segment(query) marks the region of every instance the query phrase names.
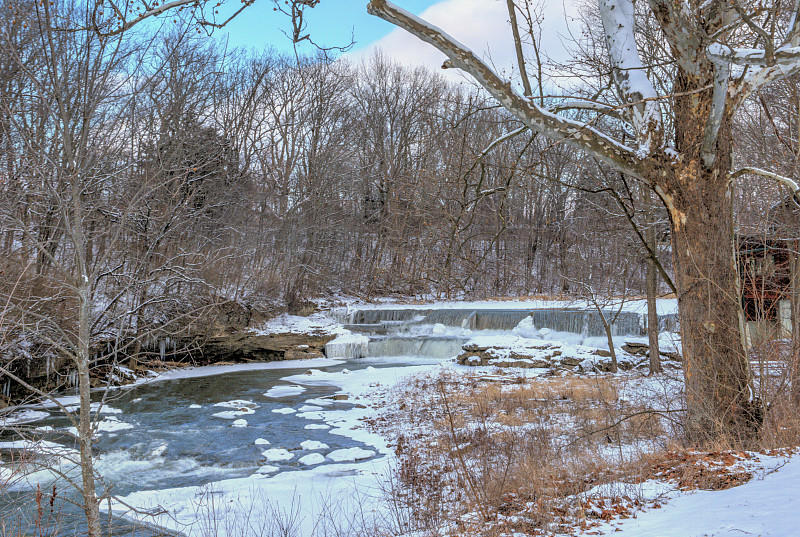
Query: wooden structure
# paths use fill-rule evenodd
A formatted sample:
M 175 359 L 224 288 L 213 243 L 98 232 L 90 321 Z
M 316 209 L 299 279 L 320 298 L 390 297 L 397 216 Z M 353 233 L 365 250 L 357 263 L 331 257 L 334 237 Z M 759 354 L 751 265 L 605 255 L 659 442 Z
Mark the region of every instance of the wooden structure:
M 738 236 L 738 261 L 742 292 L 742 303 L 750 341 L 762 337 L 777 338 L 792 337 L 793 327 L 797 322 L 797 298 L 800 285 L 800 206 L 792 197 L 788 197 L 771 208 L 768 214 L 768 225 L 764 232 L 758 235 Z

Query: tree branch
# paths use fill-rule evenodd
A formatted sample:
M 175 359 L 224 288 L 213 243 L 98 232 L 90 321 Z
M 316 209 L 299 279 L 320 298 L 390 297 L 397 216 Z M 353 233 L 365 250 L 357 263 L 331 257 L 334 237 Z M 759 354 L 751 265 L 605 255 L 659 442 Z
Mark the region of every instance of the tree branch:
M 646 157 L 659 148 L 663 138 L 661 112 L 654 86 L 648 78 L 640 58 L 636 44 L 634 28 L 635 27 L 633 0 L 598 0 L 600 14 L 604 28 L 607 48 L 611 62 L 612 74 L 619 95 L 624 103 L 638 103 L 628 108 L 637 137 L 638 147 L 637 154 L 641 157 Z
M 508 82 L 503 80 L 470 50 L 440 29 L 385 0 L 371 0 L 367 8 L 369 13 L 400 27 L 443 52 L 449 59 L 442 67 L 455 67 L 465 71 L 519 120 L 531 129 L 557 141 L 563 141 L 591 153 L 600 160 L 616 169 L 633 176 L 646 180 L 646 174 L 641 157 L 626 146 L 583 123 L 560 117 L 543 109 L 516 93 Z

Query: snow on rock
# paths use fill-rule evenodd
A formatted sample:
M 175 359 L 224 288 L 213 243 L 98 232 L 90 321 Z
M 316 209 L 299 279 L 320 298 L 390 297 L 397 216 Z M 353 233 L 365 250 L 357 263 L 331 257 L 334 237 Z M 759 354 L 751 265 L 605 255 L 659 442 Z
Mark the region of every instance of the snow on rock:
M 357 447 L 342 449 L 333 451 L 327 455 L 327 458 L 333 462 L 353 462 L 369 458 L 374 456 L 376 452 Z
M 330 425 L 316 423 L 312 423 L 305 426 L 304 429 L 309 430 L 325 430 L 330 429 Z
M 286 461 L 291 460 L 295 455 L 291 453 L 285 449 L 281 448 L 271 448 L 273 449 L 268 449 L 262 452 L 262 456 L 269 462 Z
M 339 323 L 324 313 L 319 312 L 308 316 L 301 316 L 286 314 L 279 315 L 263 324 L 256 330 L 256 333 L 265 334 L 284 333 L 288 332 L 295 333 L 324 334 L 339 334 L 346 331 L 340 327 Z
M 248 424 L 247 420 L 243 419 L 236 419 L 231 425 L 232 427 L 243 428 L 248 426 Z
M 611 355 L 608 350 L 554 340 L 534 339 L 512 335 L 475 336 L 461 347 L 463 351 L 456 359 L 459 364 L 471 366 L 488 366 L 526 368 L 577 368 L 580 372 L 611 371 Z M 617 353 L 619 370 L 629 370 L 636 366 L 638 361 L 621 352 Z
M 271 444 L 268 440 L 261 438 L 259 438 L 254 441 L 255 446 L 256 445 L 269 445 Z
M 300 463 L 307 466 L 320 464 L 325 462 L 325 457 L 318 453 L 313 453 L 304 456 L 298 459 Z
M 433 335 L 442 335 L 446 333 L 447 329 L 444 324 L 440 323 L 437 323 L 433 325 L 432 331 L 431 331 Z
M 148 457 L 152 459 L 161 457 L 167 450 L 169 445 L 165 444 L 161 444 L 150 452 Z
M 279 398 L 295 396 L 302 394 L 306 390 L 303 386 L 295 385 L 278 385 L 265 392 L 264 396 L 272 398 Z
M 541 333 L 534 325 L 532 317 L 528 316 L 521 320 L 512 331 L 513 334 L 523 338 L 534 339 L 541 339 Z
M 311 451 L 324 449 L 328 449 L 329 447 L 328 445 L 322 442 L 318 441 L 310 440 L 306 440 L 301 443 L 300 446 L 303 450 L 307 451 Z
M 294 409 L 289 407 L 284 407 L 282 408 L 278 408 L 271 411 L 272 413 L 281 414 L 292 414 L 296 412 L 298 412 Z

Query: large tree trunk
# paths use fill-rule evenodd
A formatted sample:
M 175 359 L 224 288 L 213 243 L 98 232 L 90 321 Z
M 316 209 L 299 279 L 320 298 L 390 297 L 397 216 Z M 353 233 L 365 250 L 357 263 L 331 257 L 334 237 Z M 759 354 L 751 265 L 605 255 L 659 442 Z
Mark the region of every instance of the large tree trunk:
M 701 146 L 711 103 L 711 91 L 692 91 L 676 100 L 676 149 L 685 155 L 674 167 L 674 175 L 666 181 L 666 199 L 671 217 L 672 244 L 677 280 L 687 408 L 686 438 L 695 445 L 719 441 L 742 445 L 754 438 L 760 415 L 753 401 L 749 365 L 739 332 L 739 316 L 740 300 L 733 254 L 731 201 L 729 185 L 731 130 L 729 118 L 723 122 L 716 146 L 716 158 L 710 167 L 705 164 L 701 155 Z M 678 78 L 676 91 L 697 90 L 709 81 Z

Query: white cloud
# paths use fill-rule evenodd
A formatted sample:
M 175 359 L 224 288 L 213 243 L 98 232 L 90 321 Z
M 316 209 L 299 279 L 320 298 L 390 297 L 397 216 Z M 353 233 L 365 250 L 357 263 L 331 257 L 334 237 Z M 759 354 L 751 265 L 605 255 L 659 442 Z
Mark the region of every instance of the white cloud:
M 507 76 L 515 69 L 516 62 L 505 0 L 445 0 L 431 6 L 419 15 L 423 19 L 440 28 L 466 46 Z M 374 50 L 381 49 L 389 56 L 406 65 L 419 65 L 438 70 L 446 57 L 438 50 L 401 29 L 395 29 L 384 37 L 351 54 L 352 58 L 359 60 L 372 54 Z M 542 32 L 542 49 L 552 60 L 561 61 L 569 57 L 563 42 L 567 33 L 564 10 L 572 16 L 576 11 L 572 0 L 567 0 L 567 7 L 559 0 L 545 2 Z M 444 72 L 450 79 L 461 79 L 452 69 Z M 397 3 L 402 6 L 402 0 Z

